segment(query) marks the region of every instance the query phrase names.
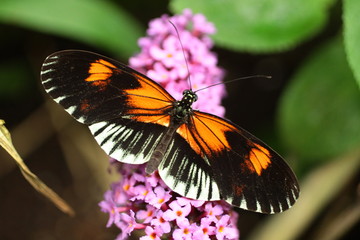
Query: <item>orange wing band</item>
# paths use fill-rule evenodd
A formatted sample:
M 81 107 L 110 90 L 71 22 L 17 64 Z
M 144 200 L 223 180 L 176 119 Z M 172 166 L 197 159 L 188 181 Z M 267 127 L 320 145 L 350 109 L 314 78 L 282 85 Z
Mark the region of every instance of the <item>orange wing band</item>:
M 259 176 L 261 175 L 263 170 L 267 169 L 268 167 L 271 163 L 270 155 L 269 151 L 265 148 L 255 143 L 251 143 L 255 145 L 255 147 L 251 149 L 250 153 L 249 154 L 249 158 L 253 166 L 253 168 Z
M 102 59 L 99 59 L 92 63 L 91 64 L 88 72 L 90 75 L 89 77 L 85 79 L 85 81 L 92 82 L 92 85 L 100 87 L 102 89 L 106 87 L 110 82 L 110 78 L 113 74 L 113 69 L 117 69 L 118 70 L 114 65 L 109 62 Z
M 132 89 L 126 89 L 127 97 L 127 101 L 129 108 L 125 114 L 133 115 L 132 118 L 137 121 L 148 123 L 155 123 L 164 126 L 168 127 L 170 124 L 170 116 L 164 114 L 165 110 L 172 107 L 172 103 L 174 99 L 170 99 L 171 97 L 160 87 L 156 84 L 150 80 L 142 76 L 135 73 L 131 73 L 137 80 L 140 85 L 139 87 Z
M 205 115 L 197 111 L 193 118 L 193 125 L 192 127 L 196 129 L 196 132 L 192 131 L 191 132 L 196 134 L 194 135 L 189 134 L 190 130 L 186 124 L 181 125 L 177 131 L 183 138 L 187 140 L 193 150 L 200 155 L 205 154 L 209 156 L 217 152 L 223 152 L 226 148 L 229 149 L 231 148 L 229 143 L 225 136 L 225 132 L 230 130 L 234 130 L 234 127 L 226 122 L 219 119 L 210 115 Z M 201 144 L 201 149 L 200 147 L 198 144 Z M 205 152 L 203 154 L 202 149 Z M 196 140 L 194 139 L 195 135 Z
M 159 109 L 165 106 L 170 105 L 169 101 L 173 102 L 173 99 L 169 99 L 166 97 L 167 93 L 161 88 L 156 84 L 150 80 L 142 76 L 135 73 L 132 73 L 133 76 L 137 78 L 139 83 L 140 83 L 140 87 L 133 89 L 129 89 L 125 91 L 128 93 L 128 100 L 132 107 L 136 108 Z M 138 97 L 145 98 L 140 101 Z

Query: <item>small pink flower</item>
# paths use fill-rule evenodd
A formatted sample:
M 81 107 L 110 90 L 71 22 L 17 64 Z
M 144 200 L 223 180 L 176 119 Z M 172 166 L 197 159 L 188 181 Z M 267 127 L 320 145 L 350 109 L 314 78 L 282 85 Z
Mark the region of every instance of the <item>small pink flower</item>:
M 160 176 L 155 172 L 156 173 L 146 176 L 146 184 L 150 185 L 151 187 L 155 187 L 162 183 L 164 183 L 160 181 Z M 168 187 L 165 184 L 160 186 L 164 186 L 162 187 L 164 188 Z
M 145 176 L 142 174 L 135 172 L 134 172 L 131 177 L 131 179 L 132 179 L 136 182 L 145 182 L 147 180 Z
M 104 195 L 104 201 L 101 201 L 99 204 L 100 207 L 103 212 L 108 212 L 109 214 L 109 218 L 107 223 L 106 226 L 109 227 L 115 222 L 118 222 L 120 219 L 120 213 L 117 209 L 117 206 L 113 200 L 112 196 L 113 194 L 113 192 L 111 191 L 107 191 Z
M 226 239 L 237 239 L 239 235 L 237 229 L 231 226 L 231 225 L 230 221 L 229 223 L 230 217 L 229 215 L 225 215 L 220 218 L 220 219 L 216 224 L 216 231 L 215 229 L 217 239 L 221 240 Z
M 150 21 L 149 25 L 149 29 L 147 30 L 147 34 L 150 36 L 163 35 L 167 33 L 168 31 L 168 27 L 166 23 L 163 19 L 164 18 L 158 18 Z
M 131 196 L 135 196 L 134 197 L 130 199 L 135 200 L 144 200 L 149 193 L 149 188 L 148 188 L 144 185 L 137 185 L 136 188 L 135 186 L 131 195 Z
M 171 227 L 170 222 L 165 220 L 163 217 L 163 211 L 159 210 L 158 210 L 156 215 L 154 219 L 151 222 L 152 225 L 159 228 L 165 233 L 169 233 L 171 231 Z
M 176 71 L 172 70 L 169 71 L 164 65 L 159 63 L 155 63 L 153 69 L 148 71 L 147 76 L 151 78 L 151 79 L 160 83 L 166 82 L 172 79 L 173 80 L 177 78 L 178 77 Z
M 213 34 L 217 31 L 216 30 L 214 26 L 213 23 L 207 21 L 204 15 L 199 14 L 195 14 L 197 15 L 194 15 L 194 29 L 197 29 L 197 31 L 202 32 L 209 34 Z
M 158 214 L 155 208 L 151 205 L 147 205 L 146 210 L 139 210 L 136 215 L 136 218 L 144 221 L 142 222 L 145 223 L 149 223 L 154 217 L 156 212 L 156 216 Z
M 206 203 L 205 206 L 204 210 L 208 218 L 213 220 L 214 219 L 218 216 L 222 215 L 223 213 L 223 208 L 219 205 L 214 205 L 213 203 L 209 202 L 210 203 Z
M 194 236 L 193 239 L 196 240 L 209 240 L 211 235 L 214 235 L 215 230 L 215 226 L 211 226 L 212 222 L 213 221 L 208 218 L 202 218 L 201 220 L 201 224 L 194 233 L 193 236 Z
M 197 208 L 198 207 L 200 207 L 206 202 L 202 200 L 192 200 L 188 198 L 184 197 L 177 197 L 176 199 L 177 201 L 180 206 L 184 206 L 190 203 L 193 206 Z
M 131 178 L 127 178 L 123 180 L 123 182 L 122 186 L 123 190 L 129 194 L 133 194 L 134 188 L 134 184 L 136 181 L 134 178 L 130 177 Z
M 171 197 L 170 191 L 166 191 L 163 187 L 160 186 L 155 188 L 153 193 L 151 196 L 151 198 L 148 198 L 148 197 L 150 194 L 147 196 L 146 202 L 150 203 L 154 207 L 159 209 L 162 205 L 164 203 L 168 201 Z
M 194 230 L 196 227 L 196 225 L 194 224 L 190 224 L 188 219 L 184 218 L 177 222 L 177 224 L 179 228 L 174 230 L 173 235 L 174 240 L 191 240 L 193 235 Z
M 180 46 L 179 41 L 176 36 L 168 36 L 163 42 L 163 43 L 161 47 L 157 45 L 152 46 L 149 50 L 150 56 L 154 58 L 154 60 L 159 61 L 167 68 L 176 67 L 177 64 L 182 64 L 184 61 L 184 56 L 181 50 Z
M 146 236 L 144 236 L 140 237 L 140 240 L 160 240 L 160 238 L 162 235 L 162 233 L 160 229 L 155 228 L 155 229 L 149 226 L 148 225 L 145 229 Z
M 145 226 L 141 224 L 138 224 L 135 219 L 135 215 L 133 211 L 131 209 L 130 211 L 130 215 L 129 215 L 125 213 L 121 213 L 121 221 L 117 222 L 116 225 L 119 226 L 122 230 L 122 232 L 120 236 L 120 239 L 124 239 L 131 234 L 131 232 L 135 229 L 141 229 L 145 228 Z
M 187 205 L 181 206 L 178 201 L 174 201 L 169 204 L 169 207 L 171 208 L 164 212 L 163 218 L 168 221 L 176 220 L 177 222 L 182 220 L 187 216 L 188 216 L 191 210 L 191 206 L 190 203 L 185 204 Z

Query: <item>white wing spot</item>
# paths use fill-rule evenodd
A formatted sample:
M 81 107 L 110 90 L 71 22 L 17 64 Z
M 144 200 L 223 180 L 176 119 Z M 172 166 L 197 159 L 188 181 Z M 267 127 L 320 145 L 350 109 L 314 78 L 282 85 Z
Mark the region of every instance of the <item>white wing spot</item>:
M 52 55 L 54 56 L 49 56 L 48 59 L 56 59 L 60 58 L 56 55 Z
M 75 112 L 76 108 L 76 106 L 72 106 L 68 107 L 67 109 L 65 109 L 68 113 L 73 114 Z
M 43 85 L 44 84 L 49 82 L 53 80 L 53 78 L 49 78 L 45 80 L 42 80 Z
M 56 89 L 58 87 L 53 86 L 47 89 L 45 89 L 47 93 L 48 91 L 48 93 Z
M 55 64 L 59 61 L 51 61 L 53 62 L 49 62 L 43 63 L 43 66 L 48 66 L 54 64 Z
M 54 102 L 55 100 L 57 103 L 61 103 L 59 102 L 66 98 L 66 96 L 61 96 L 57 98 L 54 98 Z
M 55 71 L 56 70 L 51 68 L 43 71 L 41 71 L 41 75 L 47 74 L 47 73 Z

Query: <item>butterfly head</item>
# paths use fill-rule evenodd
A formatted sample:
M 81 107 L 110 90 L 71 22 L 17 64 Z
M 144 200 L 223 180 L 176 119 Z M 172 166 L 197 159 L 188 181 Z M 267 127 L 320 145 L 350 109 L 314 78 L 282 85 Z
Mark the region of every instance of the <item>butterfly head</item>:
M 194 102 L 197 101 L 197 97 L 196 93 L 191 90 L 186 90 L 184 91 L 183 92 L 183 97 L 181 100 L 177 101 L 174 103 L 173 114 L 172 114 L 175 120 L 182 122 L 190 115 L 192 111 L 192 107 L 191 107 Z
M 183 104 L 188 103 L 190 107 L 194 102 L 196 102 L 198 98 L 196 94 L 196 93 L 191 90 L 184 90 L 183 93 L 183 97 L 181 101 L 185 103 Z

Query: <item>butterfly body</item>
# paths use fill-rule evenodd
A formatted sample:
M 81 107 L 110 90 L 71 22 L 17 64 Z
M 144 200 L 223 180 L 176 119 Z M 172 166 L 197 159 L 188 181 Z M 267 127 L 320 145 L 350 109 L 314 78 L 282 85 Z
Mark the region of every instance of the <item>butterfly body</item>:
M 283 159 L 274 151 L 260 140 L 233 123 L 217 116 L 192 109 L 192 105 L 197 99 L 196 93 L 191 90 L 184 90 L 182 99 L 177 101 L 161 86 L 144 75 L 112 59 L 89 52 L 74 50 L 53 53 L 44 62 L 41 73 L 43 86 L 53 99 L 78 121 L 87 125 L 102 149 L 110 156 L 121 162 L 133 164 L 147 163 L 146 172 L 151 173 L 158 170 L 160 176 L 173 191 L 190 198 L 202 200 L 224 200 L 235 206 L 249 210 L 265 213 L 274 213 L 283 211 L 291 207 L 299 196 L 299 188 L 296 177 Z
M 170 117 L 170 124 L 167 130 L 159 143 L 156 147 L 150 158 L 149 162 L 147 164 L 146 169 L 146 173 L 150 174 L 154 172 L 158 167 L 161 162 L 164 158 L 164 156 L 173 137 L 173 135 L 180 126 L 188 122 L 188 120 L 192 113 L 192 105 L 197 99 L 196 93 L 190 90 L 185 90 L 183 93 L 183 98 L 180 100 L 173 103 L 173 107 L 169 113 Z M 166 113 L 163 114 L 166 115 Z

